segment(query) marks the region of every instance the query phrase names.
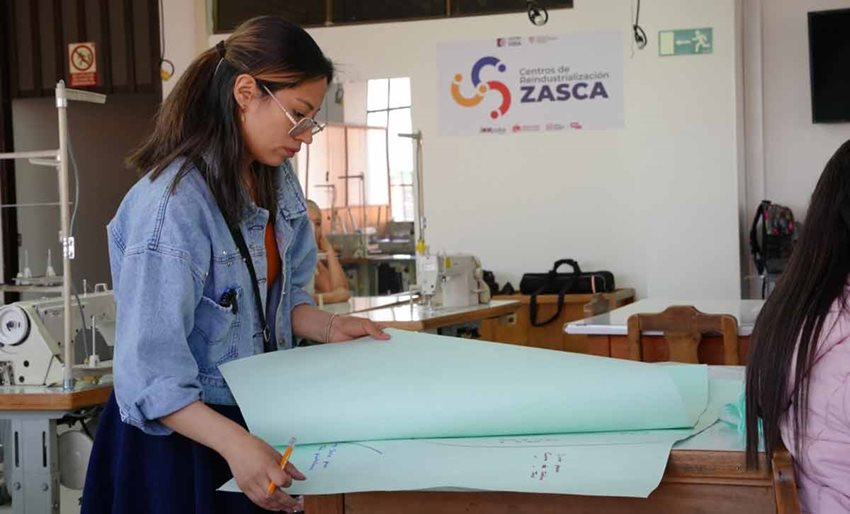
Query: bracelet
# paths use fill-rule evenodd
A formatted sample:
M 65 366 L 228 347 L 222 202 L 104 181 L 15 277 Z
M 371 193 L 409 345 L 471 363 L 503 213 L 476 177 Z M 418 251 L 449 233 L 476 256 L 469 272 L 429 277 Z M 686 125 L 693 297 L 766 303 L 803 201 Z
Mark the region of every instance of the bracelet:
M 328 343 L 330 342 L 330 337 L 334 321 L 338 316 L 338 314 L 333 314 L 330 318 L 329 322 L 328 323 L 326 333 L 325 342 Z

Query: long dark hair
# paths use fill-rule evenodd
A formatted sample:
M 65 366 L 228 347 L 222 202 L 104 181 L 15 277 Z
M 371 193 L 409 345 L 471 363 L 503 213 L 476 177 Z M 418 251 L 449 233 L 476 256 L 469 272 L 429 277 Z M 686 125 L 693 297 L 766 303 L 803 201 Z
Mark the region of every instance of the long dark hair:
M 175 180 L 174 186 L 194 164 L 203 160 L 207 164 L 199 169 L 226 216 L 233 221 L 241 220 L 247 201 L 241 185 L 240 169 L 243 159 L 244 147 L 238 121 L 239 111 L 232 91 L 236 77 L 246 72 L 272 91 L 295 87 L 303 83 L 323 78 L 330 82 L 333 77 L 333 65 L 324 55 L 310 35 L 297 25 L 277 16 L 261 16 L 245 21 L 223 42 L 205 51 L 192 62 L 162 105 L 156 119 L 155 130 L 127 160 L 139 174 L 147 174 L 154 181 L 171 162 L 180 157 L 187 158 Z M 252 168 L 258 204 L 275 214 L 276 175 L 270 167 L 257 163 Z
M 758 418 L 762 418 L 765 450 L 769 467 L 774 452 L 781 442 L 779 422 L 792 403 L 794 407 L 793 425 L 795 437 L 794 446 L 799 456 L 802 449 L 802 438 L 807 426 L 808 375 L 822 334 L 828 333 L 831 327 L 823 325 L 832 305 L 840 299 L 842 309 L 846 307 L 847 294 L 845 288 L 850 270 L 850 141 L 846 141 L 828 162 L 813 192 L 805 220 L 806 225 L 777 286 L 766 302 L 757 320 L 751 338 L 746 380 L 746 417 L 747 467 L 758 467 Z M 797 358 L 793 373 L 793 390 L 789 391 L 789 382 L 795 351 Z

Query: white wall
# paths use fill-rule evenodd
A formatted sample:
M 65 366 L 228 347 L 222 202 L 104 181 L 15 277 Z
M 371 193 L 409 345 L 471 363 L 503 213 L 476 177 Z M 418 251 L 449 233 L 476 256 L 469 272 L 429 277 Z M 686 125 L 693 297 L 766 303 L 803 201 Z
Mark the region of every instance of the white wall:
M 516 15 L 310 30 L 327 54 L 340 65 L 343 80 L 361 81 L 369 78 L 411 76 L 414 126 L 424 131 L 425 193 L 430 229 L 428 236 L 432 249 L 475 252 L 501 279 L 516 282 L 523 271 L 543 270 L 558 257 L 575 257 L 588 268 L 613 269 L 623 285 L 635 286 L 643 296 L 697 298 L 738 296 L 737 165 L 735 82 L 735 5 L 731 0 L 696 4 L 672 0 L 644 4 L 641 17 L 650 37 L 650 46 L 631 57 L 630 45 L 626 50 L 626 130 L 614 131 L 574 132 L 563 134 L 525 134 L 502 137 L 445 138 L 437 133 L 436 44 L 440 41 L 486 39 L 499 36 L 567 33 L 574 31 L 621 29 L 629 36 L 630 2 L 618 0 L 578 2 L 573 10 L 553 12 L 545 29 L 533 28 L 521 14 Z M 657 29 L 714 26 L 716 47 L 711 57 L 657 58 Z
M 532 27 L 522 14 L 374 25 L 321 28 L 309 30 L 328 55 L 338 64 L 341 80 L 359 82 L 372 78 L 411 76 L 414 127 L 424 133 L 425 193 L 430 228 L 427 236 L 433 250 L 476 252 L 501 281 L 510 280 L 516 285 L 522 272 L 545 270 L 557 257 L 576 257 L 585 268 L 614 270 L 620 285 L 636 287 L 640 296 L 679 298 L 727 298 L 740 296 L 738 221 L 740 136 L 736 85 L 741 79 L 736 58 L 736 5 L 734 0 L 707 1 L 663 0 L 643 3 L 640 19 L 651 41 L 645 50 L 631 53 L 630 4 L 627 0 L 578 0 L 574 9 L 553 11 L 545 28 Z M 579 131 L 557 134 L 523 134 L 500 137 L 447 138 L 437 134 L 437 42 L 616 29 L 625 34 L 626 129 L 611 131 Z M 713 26 L 715 53 L 703 56 L 658 58 L 657 30 Z M 212 36 L 209 45 L 221 38 Z
M 740 272 L 732 272 L 734 276 L 753 274 L 747 240 L 749 221 L 759 201 L 765 197 L 790 206 L 803 218 L 811 191 L 827 159 L 850 134 L 850 124 L 818 125 L 811 123 L 807 27 L 807 11 L 850 7 L 850 0 L 739 0 L 743 12 L 736 32 L 742 42 L 743 76 L 732 77 L 732 2 L 679 1 L 644 2 L 641 20 L 649 35 L 650 47 L 627 62 L 628 112 L 627 130 L 622 134 L 571 134 L 567 136 L 528 135 L 503 146 L 504 141 L 460 140 L 458 145 L 435 138 L 435 65 L 433 48 L 437 41 L 624 27 L 631 12 L 627 0 L 577 0 L 573 11 L 553 11 L 549 25 L 537 30 L 517 15 L 454 20 L 317 29 L 311 31 L 340 66 L 344 80 L 363 81 L 369 78 L 408 75 L 414 77 L 414 121 L 429 137 L 425 148 L 429 205 L 446 213 L 429 213 L 432 222 L 431 241 L 437 247 L 480 251 L 487 265 L 513 280 L 522 270 L 542 269 L 553 255 L 575 255 L 592 267 L 607 266 L 616 271 L 624 284 L 637 286 L 641 294 L 675 294 L 736 295 L 724 281 L 720 287 L 714 279 L 727 267 L 729 240 L 717 238 L 726 231 L 730 209 L 721 210 L 723 224 L 700 237 L 679 238 L 686 223 L 677 220 L 672 206 L 658 205 L 662 191 L 646 192 L 652 182 L 665 186 L 664 172 L 647 170 L 649 156 L 667 153 L 650 144 L 640 160 L 631 159 L 624 149 L 641 154 L 640 143 L 623 143 L 662 115 L 649 107 L 675 97 L 677 102 L 693 102 L 702 91 L 717 87 L 727 96 L 731 80 L 745 82 L 737 103 L 740 116 L 744 116 L 746 151 L 736 144 L 739 161 L 745 159 L 746 173 L 738 173 Z M 723 69 L 722 76 L 713 76 L 712 84 L 685 96 L 669 83 L 670 72 L 649 82 L 648 90 L 663 82 L 670 84 L 655 95 L 644 90 L 642 101 L 636 94 L 652 68 L 679 68 L 680 58 L 668 65 L 656 57 L 657 29 L 714 24 L 719 52 L 709 59 Z M 497 208 L 490 219 L 478 214 L 460 215 L 450 203 L 434 196 L 459 197 L 440 188 L 467 163 L 475 176 L 506 175 L 535 166 L 546 174 L 537 182 L 557 186 L 538 188 L 543 195 L 561 194 L 561 206 L 533 206 L 529 187 L 501 186 L 481 193 L 469 192 L 464 201 L 470 211 Z M 209 43 L 199 6 L 203 1 L 165 0 L 167 47 L 178 50 L 178 72 Z M 577 191 L 592 189 L 591 185 L 619 201 L 619 217 L 605 207 L 597 218 L 583 212 L 578 220 L 567 220 L 589 203 Z M 649 230 L 640 238 L 632 234 L 620 244 L 605 240 L 605 222 L 626 220 L 623 230 L 672 224 L 672 230 Z M 507 202 L 477 199 L 498 194 L 500 190 L 516 191 L 521 198 L 512 218 L 504 215 Z M 704 263 L 692 260 L 691 243 L 714 249 L 708 258 L 723 260 L 706 275 Z M 671 144 L 686 162 L 715 154 L 710 149 L 689 157 L 679 133 Z M 467 234 L 445 234 L 436 224 L 438 216 L 460 224 Z M 506 155 L 527 153 L 529 145 L 545 155 L 524 160 Z M 705 205 L 713 205 L 713 197 L 703 197 L 699 181 L 689 187 Z M 674 187 L 680 208 L 689 202 L 688 189 Z M 731 166 L 732 156 L 722 149 L 716 155 L 725 171 Z M 758 294 L 757 282 L 743 280 L 744 294 Z M 679 120 L 672 120 L 655 141 L 672 135 Z M 607 180 L 625 181 L 623 187 L 607 188 Z M 535 239 L 515 235 L 519 225 Z M 703 58 L 693 58 L 699 68 L 711 65 Z M 646 242 L 665 243 L 656 253 Z M 732 133 L 737 127 L 728 126 L 724 108 L 722 124 Z M 601 155 L 600 147 L 622 155 Z M 684 288 L 677 288 L 678 277 L 685 277 Z M 625 198 L 631 195 L 645 195 L 636 201 Z M 633 177 L 639 172 L 641 191 Z M 577 178 L 576 168 L 588 170 Z M 718 141 L 724 135 L 714 127 Z M 678 83 L 688 80 L 680 73 Z M 674 157 L 666 155 L 667 167 Z
M 740 214 L 742 254 L 743 295 L 750 297 L 761 297 L 761 285 L 752 261 L 748 239 L 751 221 L 759 202 L 764 199 L 790 206 L 799 219 L 804 219 L 810 196 L 827 160 L 841 144 L 850 137 L 850 123 L 836 124 L 814 124 L 811 120 L 811 95 L 809 73 L 807 12 L 850 7 L 850 0 L 743 0 L 743 44 L 745 109 L 746 173 L 742 194 L 744 199 Z
M 850 139 L 850 123 L 834 124 L 813 124 L 811 115 L 807 12 L 850 7 L 850 0 L 771 0 L 765 2 L 762 12 L 762 26 L 764 137 L 764 197 L 788 205 L 802 219 L 812 191 L 828 159 L 842 143 Z
M 167 96 L 173 88 L 179 77 L 194 58 L 198 54 L 207 48 L 207 38 L 210 32 L 209 10 L 207 4 L 207 0 L 162 0 L 163 18 L 163 23 L 160 29 L 164 36 L 164 54 L 175 66 L 175 76 L 167 81 L 163 81 L 163 97 Z

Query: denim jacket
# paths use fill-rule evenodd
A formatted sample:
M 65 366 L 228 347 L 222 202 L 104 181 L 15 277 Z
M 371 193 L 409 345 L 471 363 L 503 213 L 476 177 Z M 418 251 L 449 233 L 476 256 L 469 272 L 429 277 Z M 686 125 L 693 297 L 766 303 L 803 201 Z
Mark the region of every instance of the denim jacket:
M 168 435 L 171 431 L 156 419 L 174 412 L 199 399 L 211 404 L 234 404 L 233 397 L 218 368 L 223 363 L 263 352 L 263 337 L 250 276 L 214 198 L 200 172 L 193 167 L 172 191 L 173 180 L 184 160 L 175 160 L 155 181 L 144 177 L 128 192 L 108 227 L 109 253 L 117 312 L 117 330 L 114 357 L 114 387 L 122 420 L 150 434 Z M 269 212 L 251 203 L 240 225 L 256 271 L 260 293 L 274 344 L 279 350 L 292 347 L 291 311 L 300 304 L 312 304 L 312 297 L 303 290 L 315 273 L 317 253 L 305 201 L 291 164 L 287 161 L 279 169 L 275 234 L 282 263 L 280 275 L 270 289 L 267 283 L 267 264 L 264 238 Z M 220 301 L 224 292 L 235 292 L 235 302 Z

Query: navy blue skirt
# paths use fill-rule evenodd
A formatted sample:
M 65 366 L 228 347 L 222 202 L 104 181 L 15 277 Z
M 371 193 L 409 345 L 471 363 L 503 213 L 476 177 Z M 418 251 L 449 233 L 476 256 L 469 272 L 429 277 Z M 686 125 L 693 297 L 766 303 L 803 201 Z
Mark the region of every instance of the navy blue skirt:
M 81 508 L 81 514 L 217 514 L 241 514 L 267 512 L 254 504 L 243 494 L 215 491 L 233 476 L 224 458 L 212 450 L 176 433 L 166 436 L 151 436 L 133 426 L 123 423 L 113 393 L 100 419 L 88 468 Z M 237 406 L 209 405 L 212 409 L 245 427 L 245 422 Z

